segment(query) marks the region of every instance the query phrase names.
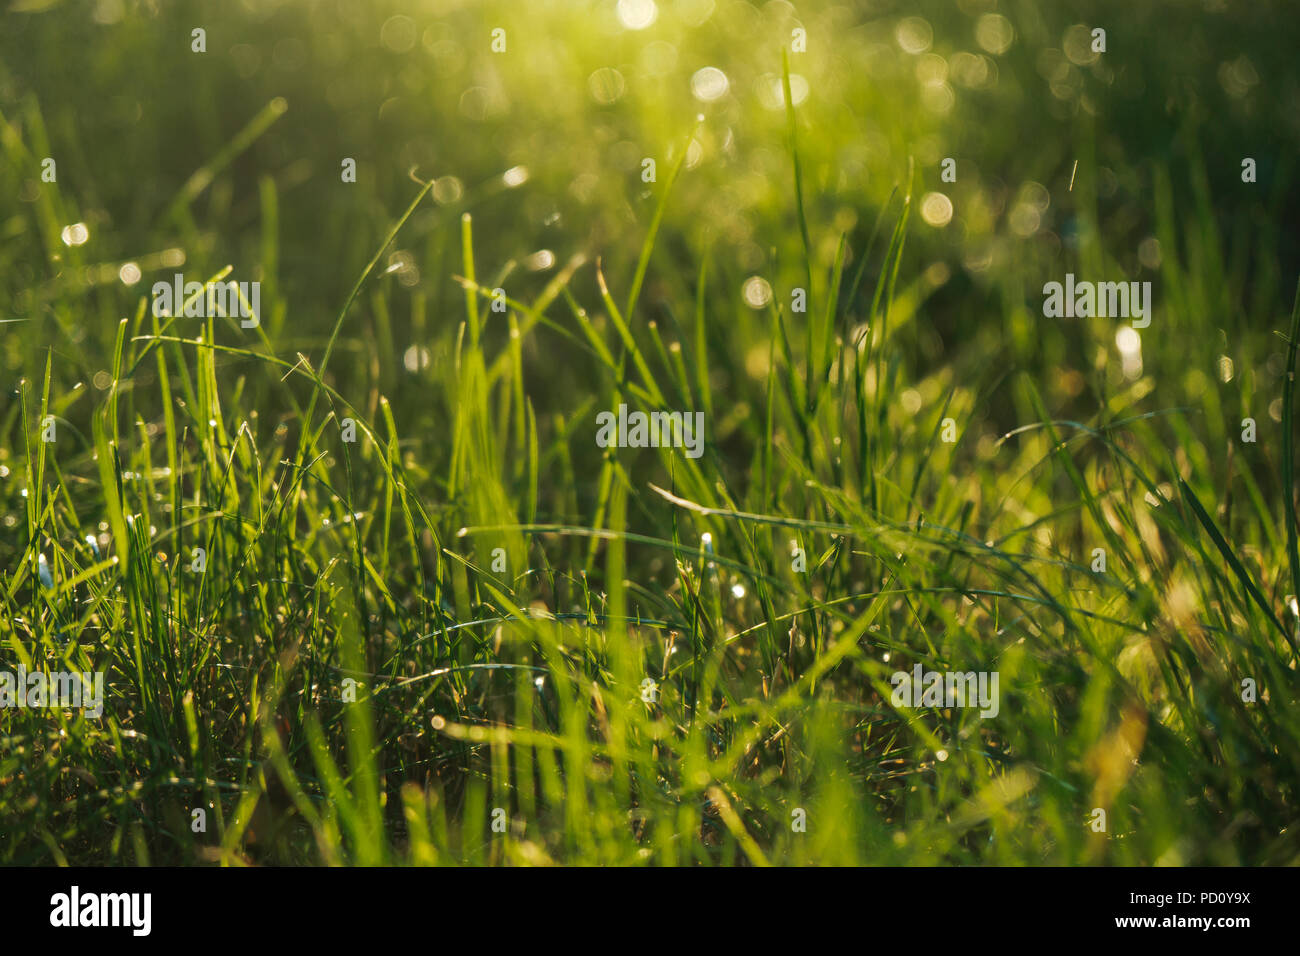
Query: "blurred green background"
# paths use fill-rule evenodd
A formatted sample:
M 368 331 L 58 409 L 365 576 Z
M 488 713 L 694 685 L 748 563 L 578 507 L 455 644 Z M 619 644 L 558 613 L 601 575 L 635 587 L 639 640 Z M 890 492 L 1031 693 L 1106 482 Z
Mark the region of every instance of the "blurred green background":
M 117 322 L 154 280 L 181 271 L 160 264 L 166 250 L 183 250 L 186 270 L 208 275 L 231 263 L 235 278 L 261 278 L 269 333 L 282 355 L 311 344 L 330 324 L 358 269 L 417 188 L 409 176 L 438 179 L 434 203 L 418 211 L 391 252 L 392 341 L 374 339 L 365 304 L 344 330 L 343 348 L 375 356 L 364 382 L 389 394 L 399 419 L 421 414 L 423 384 L 402 363 L 409 347 L 433 349 L 458 308 L 456 217 L 472 210 L 485 276 L 514 263 L 505 285 L 512 297 L 532 297 L 575 253 L 604 258 L 608 275 L 629 276 L 656 197 L 641 177 L 643 158 L 655 158 L 662 181 L 701 113 L 701 135 L 673 196 L 643 301 L 646 317 L 673 325 L 673 301 L 690 302 L 701 258 L 715 277 L 709 308 L 748 364 L 714 370 L 727 379 L 763 364 L 743 344 L 763 342 L 766 315 L 744 303 L 744 280 L 760 275 L 784 298 L 802 280 L 779 74 L 794 28 L 806 30 L 807 53 L 791 53 L 808 216 L 818 267 L 829 270 L 840 233 L 850 233 L 848 268 L 914 160 L 918 199 L 935 191 L 952 203 L 918 204 L 902 277 L 919 311 L 908 361 L 923 370 L 946 363 L 966 382 L 995 362 L 1035 370 L 1065 411 L 1081 411 L 1123 380 L 1113 354 L 1108 377 L 1093 375 L 1100 358 L 1085 323 L 1041 318 L 1041 284 L 1065 274 L 1154 280 L 1157 314 L 1141 355 L 1170 406 L 1215 387 L 1216 368 L 1188 366 L 1182 347 L 1189 337 L 1215 337 L 1248 395 L 1277 380 L 1276 343 L 1261 335 L 1287 306 L 1295 263 L 1293 164 L 1300 127 L 1296 70 L 1285 4 L 956 2 L 756 3 L 713 0 L 503 3 L 423 2 L 45 3 L 17 0 L 0 30 L 0 108 L 10 129 L 0 183 L 0 279 L 10 315 L 30 322 L 5 340 L 4 363 L 15 376 L 51 345 L 89 382 L 103 366 Z M 276 101 L 288 109 L 207 182 L 191 180 Z M 593 371 L 580 354 L 564 356 L 575 375 L 537 389 L 538 411 L 571 407 L 571 388 Z M 541 384 L 565 343 L 542 330 L 528 340 L 525 359 Z M 60 189 L 56 202 L 38 188 L 38 153 L 57 158 Z M 583 305 L 599 305 L 590 268 L 573 282 Z M 90 231 L 86 244 L 69 249 L 58 232 L 79 221 Z M 140 284 L 125 288 L 115 265 L 144 262 Z M 1021 425 L 1017 410 L 994 404 L 995 430 Z M 1257 159 L 1258 183 L 1240 182 L 1241 157 Z M 942 158 L 957 159 L 957 183 L 939 181 Z M 357 184 L 340 182 L 342 158 L 357 160 Z M 1088 30 L 1105 28 L 1107 53 L 1093 54 Z M 191 53 L 191 29 L 207 30 L 207 53 Z M 269 179 L 278 199 L 272 223 L 261 191 Z M 491 30 L 506 30 L 506 52 L 491 52 Z M 181 210 L 172 203 L 190 184 L 198 193 Z

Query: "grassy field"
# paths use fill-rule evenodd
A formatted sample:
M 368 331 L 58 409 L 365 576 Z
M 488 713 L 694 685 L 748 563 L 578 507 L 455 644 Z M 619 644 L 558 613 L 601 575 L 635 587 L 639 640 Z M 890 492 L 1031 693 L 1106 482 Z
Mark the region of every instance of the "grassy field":
M 78 2 L 8 1 L 0 23 L 0 670 L 103 672 L 104 710 L 0 707 L 0 862 L 8 864 L 1212 864 L 1300 864 L 1294 374 L 1300 317 L 1296 184 L 1300 82 L 1282 3 L 744 2 L 733 0 Z M 259 283 L 256 320 L 157 313 L 151 289 L 177 275 Z M 1044 315 L 1045 283 L 1150 281 L 1151 321 Z M 923 670 L 997 673 L 998 710 L 897 704 L 890 675 Z M 627 411 L 703 413 L 704 447 L 600 447 L 597 415 Z

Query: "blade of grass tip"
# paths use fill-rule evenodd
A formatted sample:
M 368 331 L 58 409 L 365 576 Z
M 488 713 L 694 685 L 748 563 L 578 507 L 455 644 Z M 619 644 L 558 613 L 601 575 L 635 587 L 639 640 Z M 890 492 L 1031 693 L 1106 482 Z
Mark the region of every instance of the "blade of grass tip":
M 841 534 L 854 533 L 855 527 L 850 525 L 805 519 L 791 518 L 779 515 L 751 513 L 732 509 L 708 507 L 678 496 L 656 485 L 652 482 L 647 482 L 647 486 L 666 500 L 675 505 L 700 514 L 752 521 L 764 524 L 813 530 L 828 531 Z M 716 563 L 726 563 L 720 557 L 714 557 L 710 559 Z M 752 573 L 758 573 L 748 569 Z
M 562 293 L 571 300 L 568 284 L 576 270 L 586 262 L 586 257 L 579 253 L 571 257 L 565 266 L 547 285 L 541 294 L 528 306 L 516 306 L 507 295 L 506 302 L 525 319 L 519 330 L 520 340 L 526 338 L 537 323 L 546 324 L 553 328 L 558 328 L 555 323 L 545 317 L 543 313 Z M 489 367 L 489 385 L 494 384 L 506 371 L 510 356 L 509 351 L 502 351 Z M 463 277 L 452 277 L 468 290 L 484 295 L 486 291 Z M 561 334 L 569 334 L 564 329 Z
M 783 92 L 788 122 L 790 150 L 792 155 L 797 219 L 804 249 L 806 278 L 809 299 L 813 298 L 812 263 L 812 255 L 801 185 L 801 167 L 797 145 L 795 113 L 791 90 L 788 51 L 783 51 L 783 72 L 782 76 Z
M 434 186 L 431 179 L 419 192 L 389 232 L 356 282 L 337 317 L 320 364 L 315 374 L 316 384 L 306 413 L 302 419 L 304 426 L 309 428 L 323 384 L 328 362 L 340 333 L 344 319 L 364 284 L 376 267 L 384 252 L 394 240 L 401 229 L 414 213 L 419 204 Z M 307 443 L 300 442 L 294 466 L 300 468 L 307 450 Z
M 1197 497 L 1180 475 L 1178 479 L 1181 491 L 1199 520 L 1226 561 L 1240 580 L 1249 595 L 1278 629 L 1291 647 L 1294 652 L 1298 650 L 1295 641 L 1278 619 L 1238 558 L 1232 552 L 1223 536 Z
M 465 278 L 470 282 L 476 284 L 476 275 L 473 255 L 472 234 L 472 216 L 467 212 L 461 218 L 462 253 Z M 466 300 L 472 346 L 476 349 L 479 341 L 480 321 L 476 294 L 472 289 L 466 288 Z
M 774 337 L 780 349 L 780 356 L 785 373 L 785 382 L 792 412 L 799 415 L 799 423 L 806 437 L 806 418 L 802 413 L 806 405 L 806 398 L 803 382 L 797 374 L 796 364 L 784 320 L 784 306 L 774 300 L 769 302 L 768 309 L 773 321 Z
M 164 219 L 169 222 L 186 206 L 201 194 L 233 159 L 245 150 L 288 110 L 288 103 L 283 97 L 275 97 L 246 124 L 212 160 L 194 172 L 183 185 L 167 209 Z
M 775 510 L 775 503 L 772 498 L 773 447 L 775 428 L 776 367 L 777 355 L 776 335 L 769 337 L 769 350 L 765 402 L 764 442 L 761 450 L 762 464 L 762 486 L 761 507 L 768 511 Z
M 647 235 L 642 245 L 624 314 L 630 322 L 642 287 L 657 233 L 665 211 L 669 195 L 687 156 L 690 144 L 698 134 L 703 118 L 700 114 L 695 126 L 682 149 L 673 166 L 653 215 Z
M 901 262 L 906 234 L 906 226 L 910 215 L 914 170 L 914 162 L 909 157 L 909 169 L 907 187 L 903 196 L 903 208 L 898 220 L 878 278 L 868 320 L 873 327 L 878 314 L 880 318 L 878 344 L 872 356 L 872 343 L 876 337 L 874 328 L 869 330 L 866 346 L 867 354 L 862 373 L 865 377 L 866 365 L 874 360 L 875 368 L 875 390 L 872 399 L 875 422 L 880 422 L 885 390 L 881 364 L 888 333 L 888 315 Z M 879 505 L 875 463 L 879 455 L 881 443 L 878 439 L 877 435 L 867 431 L 865 435 L 867 450 L 863 457 L 863 474 L 869 485 L 870 503 L 873 512 L 877 512 Z
M 522 340 L 516 314 L 511 312 L 508 316 L 510 330 L 509 349 L 512 355 L 513 375 L 510 384 L 510 396 L 513 407 L 515 442 L 514 455 L 514 479 L 516 483 L 523 475 L 527 425 L 525 413 L 525 399 L 523 383 L 522 352 Z M 510 436 L 506 433 L 502 438 L 502 447 L 508 442 Z
M 808 387 L 810 414 L 818 408 L 824 390 L 829 383 L 830 374 L 834 361 L 836 315 L 848 237 L 846 232 L 841 237 L 838 246 L 827 300 L 822 332 L 822 354 L 820 366 L 816 371 L 815 383 L 810 377 Z M 814 358 L 810 351 L 808 368 L 810 375 L 813 371 Z
M 25 512 L 27 535 L 27 548 L 32 552 L 38 551 L 37 516 L 35 493 L 32 487 L 35 471 L 32 456 L 27 398 L 27 382 L 25 378 L 20 381 L 18 390 L 21 413 L 20 424 L 23 438 L 24 450 L 24 460 L 28 490 L 25 502 Z M 30 625 L 34 634 L 38 615 L 38 589 L 33 585 L 31 596 L 31 605 L 28 610 Z
M 696 374 L 701 404 L 706 414 L 706 420 L 713 421 L 713 406 L 708 361 L 707 325 L 705 303 L 708 255 L 701 255 L 695 307 L 695 356 Z
M 43 512 L 42 505 L 47 447 L 44 438 L 45 422 L 49 412 L 49 404 L 52 369 L 52 349 L 47 347 L 47 358 L 44 375 L 38 425 L 42 439 L 38 446 L 36 474 L 29 480 L 29 496 L 34 499 L 34 513 L 39 521 Z M 34 528 L 34 534 L 40 529 Z
M 1282 457 L 1284 500 L 1287 536 L 1287 547 L 1292 579 L 1293 595 L 1300 601 L 1300 549 L 1297 542 L 1297 526 L 1294 477 L 1295 471 L 1293 427 L 1297 348 L 1300 337 L 1300 281 L 1298 281 L 1291 319 L 1287 366 L 1287 376 L 1284 383 L 1283 436 L 1284 449 Z
M 885 202 L 881 207 L 866 245 L 863 251 L 856 271 L 844 299 L 846 313 L 851 310 L 855 301 L 877 240 L 881 234 L 886 215 L 899 191 L 899 186 L 895 184 Z
M 284 309 L 278 295 L 279 267 L 279 209 L 278 196 L 274 176 L 263 174 L 258 181 L 261 228 L 260 247 L 260 263 L 262 271 L 261 290 L 265 302 L 277 304 L 274 309 L 269 310 L 276 321 L 269 323 L 259 323 L 258 328 L 269 325 L 277 333 Z
M 905 502 L 907 509 L 907 521 L 911 520 L 913 506 L 917 504 L 917 494 L 920 482 L 931 461 L 942 426 L 943 421 L 946 416 L 952 400 L 956 392 L 956 387 L 951 387 L 948 392 L 930 437 L 919 456 L 915 466 L 910 492 Z
M 526 489 L 528 494 L 525 521 L 530 524 L 536 521 L 539 492 L 539 445 L 536 416 L 531 399 L 527 399 L 527 474 Z
M 878 283 L 872 309 L 873 316 L 879 308 L 881 320 L 880 347 L 875 355 L 877 366 L 877 408 L 883 399 L 882 380 L 879 373 L 881 362 L 888 333 L 888 322 L 890 307 L 893 300 L 905 244 L 907 223 L 910 217 L 914 175 L 914 160 L 909 157 L 909 165 L 907 186 L 903 198 L 903 208 L 896 228 L 892 263 L 889 269 L 887 281 Z M 885 279 L 883 272 L 880 279 Z
M 700 406 L 698 397 L 692 394 L 691 383 L 691 374 L 687 368 L 680 340 L 675 340 L 669 348 L 669 357 L 672 363 L 676 381 L 689 409 L 698 410 Z
M 837 380 L 837 386 L 841 395 L 840 420 L 847 418 L 849 399 L 854 390 L 860 394 L 861 379 L 855 374 L 854 379 L 855 390 L 844 388 L 845 377 L 848 372 L 848 357 L 852 355 L 855 371 L 860 361 L 860 356 L 852 330 L 853 307 L 876 241 L 881 232 L 887 210 L 891 206 L 898 189 L 896 184 L 885 203 L 881 208 L 854 275 L 843 301 L 844 324 L 842 330 L 842 351 Z M 865 416 L 860 420 L 865 427 Z M 864 438 L 859 435 L 860 446 Z M 868 314 L 868 323 L 872 317 Z
M 665 402 L 663 395 L 645 360 L 643 352 L 637 345 L 624 316 L 618 311 L 604 277 L 601 259 L 596 260 L 596 270 L 598 285 L 603 301 L 628 353 L 632 356 L 635 367 L 643 379 L 645 387 L 649 393 L 652 400 L 657 407 L 663 407 Z

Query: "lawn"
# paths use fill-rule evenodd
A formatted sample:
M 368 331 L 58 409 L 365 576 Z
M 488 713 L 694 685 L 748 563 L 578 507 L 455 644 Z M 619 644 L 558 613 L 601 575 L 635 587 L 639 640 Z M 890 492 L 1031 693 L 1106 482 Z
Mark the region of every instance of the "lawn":
M 1256 865 L 1300 863 L 1295 375 L 1300 319 L 1297 177 L 1300 83 L 1285 3 L 683 0 L 238 0 L 5 0 L 0 39 L 0 864 Z M 42 674 L 101 675 L 102 706 L 61 706 L 23 691 Z

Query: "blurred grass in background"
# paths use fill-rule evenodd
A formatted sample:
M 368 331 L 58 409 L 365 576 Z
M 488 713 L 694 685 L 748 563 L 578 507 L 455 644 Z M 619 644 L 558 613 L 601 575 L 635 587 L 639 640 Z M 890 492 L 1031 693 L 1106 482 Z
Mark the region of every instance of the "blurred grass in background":
M 1297 266 L 1293 181 L 1300 99 L 1284 4 L 615 2 L 595 3 L 19 3 L 0 19 L 0 255 L 7 395 L 0 422 L 5 661 L 106 669 L 110 693 L 105 718 L 0 710 L 0 858 L 10 862 L 410 862 L 1295 863 L 1294 563 L 1287 560 L 1286 333 Z M 898 711 L 889 704 L 889 673 L 926 667 L 1001 672 L 1002 713 Z M 153 281 L 208 279 L 230 266 L 230 278 L 262 282 L 260 328 L 222 319 L 154 320 L 147 307 Z M 1116 319 L 1044 319 L 1041 286 L 1070 272 L 1092 281 L 1151 280 L 1156 314 L 1138 335 Z M 595 413 L 618 406 L 706 411 L 707 454 L 596 447 Z M 38 441 L 44 415 L 58 416 L 58 442 Z M 356 446 L 339 441 L 341 418 L 360 422 Z M 204 575 L 186 571 L 193 546 L 209 553 Z M 807 551 L 808 574 L 791 571 L 792 541 Z M 194 807 L 209 807 L 209 831 L 191 832 Z M 1087 827 L 1094 807 L 1110 814 L 1105 835 Z M 1257 419 L 1258 443 L 1241 442 L 1242 418 Z M 955 446 L 938 438 L 943 417 L 959 425 Z M 790 311 L 795 287 L 809 289 L 807 313 Z M 1258 182 L 1241 182 L 1242 158 L 1257 160 Z

